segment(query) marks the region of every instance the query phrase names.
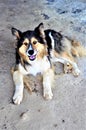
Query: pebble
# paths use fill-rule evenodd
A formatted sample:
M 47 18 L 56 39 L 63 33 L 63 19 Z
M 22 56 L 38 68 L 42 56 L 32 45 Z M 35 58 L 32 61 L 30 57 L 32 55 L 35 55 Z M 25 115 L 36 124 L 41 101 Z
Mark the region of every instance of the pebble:
M 28 111 L 24 112 L 23 111 L 20 115 L 20 117 L 22 120 L 26 120 L 28 117 Z

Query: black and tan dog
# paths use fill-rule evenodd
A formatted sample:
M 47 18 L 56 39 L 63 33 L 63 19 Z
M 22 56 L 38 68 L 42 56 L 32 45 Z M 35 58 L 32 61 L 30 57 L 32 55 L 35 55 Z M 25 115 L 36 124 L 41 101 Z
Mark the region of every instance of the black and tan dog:
M 41 23 L 33 30 L 34 31 L 30 30 L 23 32 L 15 28 L 12 28 L 12 33 L 17 39 L 16 58 L 16 66 L 17 66 L 14 72 L 13 73 L 13 79 L 15 86 L 15 90 L 13 98 L 13 102 L 16 104 L 20 104 L 23 98 L 23 91 L 24 87 L 23 76 L 29 74 L 36 75 L 37 73 L 41 73 L 43 76 L 43 95 L 45 99 L 52 99 L 53 96 L 51 88 L 54 75 L 54 73 L 52 67 L 52 63 L 55 62 L 59 62 L 64 64 L 64 68 L 65 72 L 70 72 L 68 71 L 72 70 L 73 74 L 77 76 L 80 74 L 80 70 L 78 69 L 77 65 L 74 60 L 74 56 L 86 55 L 86 50 L 78 43 L 60 34 L 60 33 L 53 30 L 47 29 L 49 30 L 44 30 L 44 28 L 43 23 Z

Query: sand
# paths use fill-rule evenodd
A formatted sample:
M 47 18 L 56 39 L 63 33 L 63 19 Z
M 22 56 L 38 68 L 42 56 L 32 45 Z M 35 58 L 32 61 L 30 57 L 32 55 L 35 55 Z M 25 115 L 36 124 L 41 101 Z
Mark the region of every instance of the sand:
M 85 69 L 86 63 L 86 57 L 76 59 L 81 72 L 80 76 L 76 78 L 71 74 L 63 74 L 63 69 L 61 64 L 56 64 L 55 77 L 55 81 L 53 91 L 54 95 L 52 101 L 47 101 L 43 99 L 42 92 L 42 86 L 41 79 L 32 77 L 30 77 L 30 84 L 34 91 L 30 94 L 27 89 L 24 89 L 24 97 L 22 103 L 19 105 L 14 105 L 12 102 L 12 98 L 14 90 L 14 85 L 12 79 L 11 72 L 10 74 L 10 69 L 15 63 L 15 52 L 14 45 L 15 41 L 11 33 L 10 28 L 15 27 L 23 31 L 30 29 L 34 29 L 40 22 L 44 22 L 45 29 L 49 28 L 54 29 L 57 31 L 61 31 L 61 33 L 65 35 L 75 39 L 81 42 L 85 47 L 86 39 L 86 1 L 84 0 L 46 0 L 37 0 L 39 1 L 33 0 L 0 0 L 0 130 L 57 130 L 86 130 L 86 67 Z

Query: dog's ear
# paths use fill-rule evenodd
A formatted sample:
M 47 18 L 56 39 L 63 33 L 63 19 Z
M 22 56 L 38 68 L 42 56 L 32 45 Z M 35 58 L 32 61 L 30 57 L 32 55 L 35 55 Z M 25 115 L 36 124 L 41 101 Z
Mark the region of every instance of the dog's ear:
M 36 35 L 37 33 L 40 37 L 45 38 L 44 27 L 43 23 L 40 23 L 35 29 Z
M 12 27 L 11 30 L 12 34 L 19 40 L 22 34 L 22 32 L 21 31 L 17 29 Z

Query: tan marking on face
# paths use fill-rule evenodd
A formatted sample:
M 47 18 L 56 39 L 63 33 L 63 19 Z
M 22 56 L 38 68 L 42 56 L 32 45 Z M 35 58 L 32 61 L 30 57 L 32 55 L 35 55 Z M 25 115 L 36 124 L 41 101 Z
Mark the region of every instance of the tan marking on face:
M 48 55 L 47 50 L 47 46 L 43 44 L 42 44 L 34 37 L 31 38 L 31 43 L 34 50 L 37 50 L 38 54 L 37 52 L 37 59 L 39 59 L 43 58 L 44 55 Z
M 38 53 L 37 54 L 37 58 L 40 59 L 47 55 L 48 55 L 47 48 L 47 46 L 38 42 L 35 47 L 36 47 Z
M 27 46 L 29 43 L 29 41 L 27 37 L 23 42 L 23 44 Z
M 23 42 L 22 46 L 19 48 L 19 54 L 23 60 L 27 61 L 28 63 L 29 60 L 28 55 L 27 57 L 26 52 L 29 42 L 28 38 L 26 38 Z
M 24 45 L 22 45 L 19 49 L 19 55 L 26 61 L 28 61 L 29 58 L 28 57 L 26 54 L 26 49 L 28 48 Z
M 41 44 L 40 43 L 37 47 L 38 55 L 37 54 L 38 59 L 43 58 L 46 54 L 47 56 L 47 50 L 45 45 Z
M 39 41 L 34 37 L 31 38 L 31 43 L 35 45 L 34 43 Z
M 41 59 L 46 55 L 48 55 L 47 50 L 47 46 L 43 44 L 42 44 L 39 42 L 38 41 L 35 37 L 32 37 L 30 40 L 30 42 L 32 45 L 33 49 L 37 51 L 37 54 L 36 59 Z M 27 38 L 23 41 L 23 45 L 19 48 L 19 54 L 22 58 L 23 59 L 28 62 L 30 61 L 28 55 L 27 57 L 26 51 L 28 48 L 27 49 L 29 42 L 29 40 Z M 27 43 L 27 44 L 26 45 L 26 43 Z

